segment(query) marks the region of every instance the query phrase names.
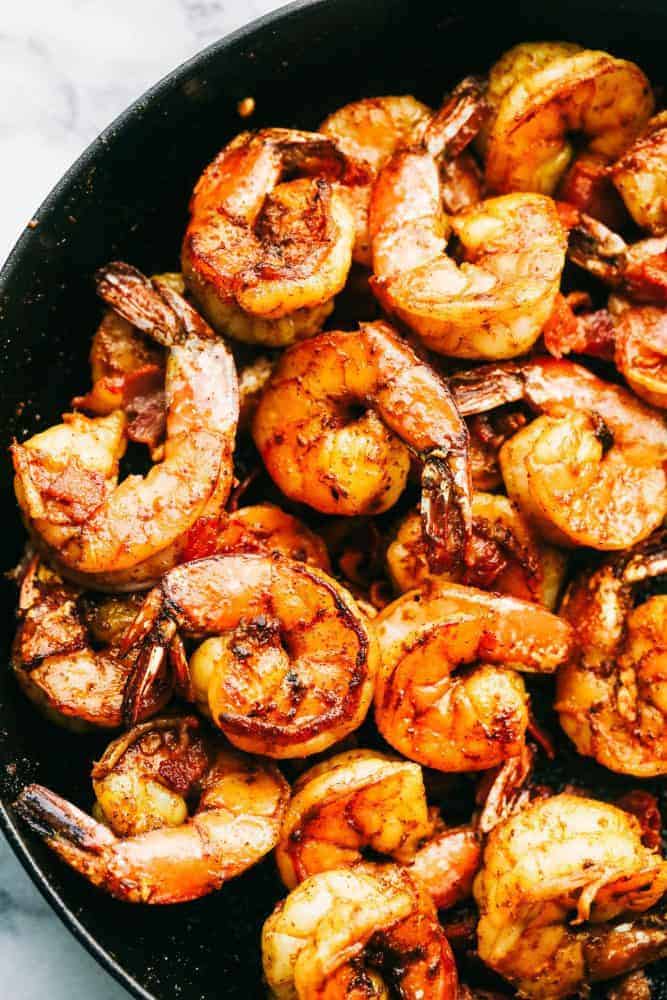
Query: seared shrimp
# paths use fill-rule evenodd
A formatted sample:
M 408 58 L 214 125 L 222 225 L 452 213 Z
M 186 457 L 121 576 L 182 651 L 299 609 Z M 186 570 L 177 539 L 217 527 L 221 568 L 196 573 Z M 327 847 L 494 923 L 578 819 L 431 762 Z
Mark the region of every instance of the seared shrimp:
M 19 625 L 12 649 L 12 665 L 21 688 L 49 719 L 74 730 L 85 731 L 90 728 L 119 728 L 123 720 L 122 710 L 125 688 L 133 666 L 119 656 L 119 642 L 122 632 L 135 617 L 138 607 L 131 597 L 114 601 L 114 608 L 87 606 L 81 592 L 65 583 L 35 556 L 30 559 L 21 580 L 18 612 Z M 169 679 L 163 676 L 157 679 L 149 701 L 143 706 L 140 718 L 144 719 L 158 711 L 172 695 Z
M 375 716 L 379 731 L 393 747 L 413 760 L 442 771 L 472 771 L 489 769 L 522 752 L 528 720 L 528 696 L 518 670 L 551 673 L 569 657 L 573 643 L 570 626 L 538 605 L 431 578 L 422 589 L 409 592 L 385 608 L 373 622 L 381 650 L 381 668 L 376 689 Z
M 115 897 L 126 902 L 160 904 L 183 902 L 208 894 L 255 864 L 274 847 L 289 793 L 288 785 L 273 764 L 229 750 L 219 742 L 201 734 L 196 718 L 165 717 L 139 726 L 112 743 L 93 769 L 96 820 L 41 785 L 26 786 L 15 805 L 19 814 L 67 864 Z M 188 809 L 194 795 L 197 801 L 195 810 Z
M 367 623 L 347 591 L 319 570 L 278 555 L 256 554 L 226 554 L 196 561 L 169 571 L 150 594 L 125 640 L 125 648 L 140 648 L 139 665 L 128 690 L 127 712 L 134 719 L 168 650 L 184 693 L 196 700 L 236 747 L 274 757 L 300 757 L 322 751 L 360 726 L 371 701 L 378 656 L 375 640 Z M 207 639 L 187 662 L 181 636 Z
M 421 768 L 417 764 L 368 750 L 352 750 L 340 754 L 308 770 L 298 780 L 284 819 L 276 852 L 277 864 L 284 883 L 290 889 L 306 878 L 319 872 L 359 863 L 368 850 L 408 866 L 423 881 L 439 908 L 449 907 L 469 894 L 480 859 L 479 838 L 472 828 L 447 829 L 428 806 Z
M 473 886 L 480 913 L 477 948 L 483 961 L 517 987 L 520 996 L 540 1000 L 555 1000 L 573 995 L 590 983 L 620 975 L 667 953 L 667 926 L 663 916 L 636 918 L 656 904 L 667 890 L 667 866 L 658 853 L 643 846 L 639 824 L 633 816 L 611 805 L 577 796 L 562 794 L 536 802 L 492 830 L 485 849 L 482 868 Z
M 470 480 L 467 431 L 454 406 L 444 381 L 384 322 L 362 324 L 358 332 L 329 332 L 293 347 L 283 355 L 254 415 L 253 437 L 269 473 L 284 494 L 327 514 L 375 514 L 392 507 L 405 487 L 410 463 L 410 449 L 424 460 L 422 476 L 422 509 L 426 532 L 435 559 L 448 564 L 459 558 L 470 537 Z
M 663 466 L 667 457 L 667 428 L 662 416 L 621 387 L 603 382 L 583 367 L 565 360 L 542 358 L 520 363 L 491 366 L 456 376 L 452 381 L 457 404 L 462 413 L 483 412 L 502 402 L 522 400 L 541 415 L 502 446 L 499 459 L 507 491 L 547 541 L 564 546 L 581 545 L 604 550 L 626 549 L 649 535 L 661 522 L 667 511 L 667 477 Z
M 654 103 L 649 81 L 635 64 L 599 51 L 558 51 L 559 43 L 552 43 L 545 57 L 534 53 L 518 61 L 516 50 L 511 50 L 504 58 L 512 64 L 506 78 L 509 85 L 499 102 L 486 144 L 486 179 L 490 187 L 498 192 L 529 191 L 552 195 L 575 154 L 571 136 L 575 133 L 586 138 L 588 151 L 613 161 L 625 151 L 644 128 L 653 110 Z M 535 49 L 543 43 L 533 43 Z
M 468 567 L 447 574 L 445 578 L 544 604 L 553 609 L 557 600 L 565 570 L 565 556 L 553 547 L 543 544 L 517 507 L 505 496 L 475 492 L 472 501 L 473 528 L 472 561 Z M 431 576 L 421 522 L 417 512 L 413 511 L 404 518 L 386 552 L 387 570 L 396 589 L 403 592 L 418 586 Z
M 440 179 L 436 160 L 425 149 L 399 151 L 380 173 L 371 198 L 370 227 L 373 250 L 373 289 L 383 306 L 415 331 L 429 349 L 450 356 L 468 358 L 508 358 L 526 352 L 538 337 L 553 307 L 565 261 L 565 235 L 552 201 L 538 194 L 516 194 L 485 200 L 448 220 L 459 241 L 465 261 L 459 265 L 447 252 L 448 229 L 441 211 Z
M 271 997 L 279 1000 L 334 1000 L 362 997 L 383 1000 L 395 994 L 407 1000 L 456 1000 L 458 993 L 456 969 L 450 947 L 437 919 L 435 907 L 421 883 L 400 867 L 369 865 L 348 869 L 322 872 L 301 883 L 286 899 L 279 903 L 262 928 L 262 950 L 264 973 Z
M 343 194 L 331 181 L 345 170 L 345 159 L 333 141 L 319 134 L 286 129 L 265 129 L 256 133 L 242 133 L 228 144 L 203 173 L 196 186 L 190 203 L 190 219 L 182 246 L 182 265 L 186 284 L 210 322 L 221 333 L 243 341 L 280 347 L 318 331 L 332 310 L 334 297 L 343 288 L 350 266 L 356 226 Z M 285 175 L 296 170 L 309 175 L 281 183 Z
M 320 127 L 321 132 L 331 137 L 347 158 L 348 164 L 341 189 L 345 196 L 355 221 L 355 239 L 352 257 L 361 264 L 371 266 L 371 250 L 368 229 L 368 212 L 373 182 L 382 166 L 399 147 L 409 143 L 423 132 L 433 113 L 428 107 L 410 95 L 367 98 L 345 105 L 326 118 Z
M 667 307 L 634 304 L 618 296 L 611 296 L 608 307 L 614 325 L 615 363 L 634 392 L 648 403 L 659 408 L 667 409 Z
M 27 525 L 36 542 L 63 575 L 86 586 L 111 590 L 143 589 L 177 562 L 191 527 L 202 515 L 215 515 L 224 507 L 232 482 L 232 452 L 238 414 L 236 371 L 230 353 L 186 302 L 166 284 L 152 283 L 132 267 L 115 263 L 98 275 L 98 290 L 128 320 L 170 346 L 166 374 L 167 424 L 164 457 L 145 477 L 129 476 L 118 485 L 119 461 L 125 449 L 125 417 L 121 409 L 93 420 L 80 414 L 65 414 L 64 422 L 12 447 L 17 498 Z
M 248 506 L 238 509 L 223 519 L 216 540 L 215 551 L 219 553 L 230 552 L 259 552 L 278 553 L 296 561 L 303 562 L 330 574 L 331 568 L 327 548 L 323 540 L 300 520 L 277 507 L 269 503 Z
M 654 236 L 661 235 L 667 231 L 667 111 L 663 111 L 649 121 L 645 131 L 611 168 L 611 177 L 635 222 Z
M 600 763 L 617 772 L 643 777 L 667 774 L 667 595 L 654 596 L 633 608 L 636 585 L 659 575 L 667 576 L 667 537 L 663 531 L 631 552 L 607 560 L 598 568 L 585 571 L 571 584 L 565 596 L 560 613 L 573 626 L 577 639 L 577 655 L 558 671 L 556 706 L 564 730 L 574 742 L 579 752 L 596 758 Z

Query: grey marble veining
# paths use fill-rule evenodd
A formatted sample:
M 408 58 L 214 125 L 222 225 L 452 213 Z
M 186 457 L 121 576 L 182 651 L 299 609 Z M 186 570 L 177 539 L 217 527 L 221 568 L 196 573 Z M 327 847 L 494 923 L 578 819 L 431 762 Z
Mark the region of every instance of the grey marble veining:
M 0 261 L 6 256 L 21 231 L 53 184 L 98 132 L 151 84 L 204 46 L 255 17 L 282 5 L 274 0 L 112 0 L 21 0 L 0 5 L 0 162 L 3 168 L 0 189 Z M 0 995 L 17 1000 L 123 1000 L 128 994 L 101 970 L 60 922 L 34 888 L 0 834 L 0 968 L 6 980 Z

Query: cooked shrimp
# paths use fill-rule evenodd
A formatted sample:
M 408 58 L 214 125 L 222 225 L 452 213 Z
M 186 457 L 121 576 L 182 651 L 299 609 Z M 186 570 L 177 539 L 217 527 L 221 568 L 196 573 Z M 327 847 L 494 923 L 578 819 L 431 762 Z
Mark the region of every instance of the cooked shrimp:
M 428 348 L 444 355 L 468 358 L 508 358 L 526 352 L 536 340 L 552 310 L 565 260 L 565 236 L 552 201 L 538 194 L 516 194 L 485 200 L 448 220 L 461 246 L 464 262 L 460 265 L 446 253 L 448 230 L 441 211 L 440 179 L 436 160 L 425 148 L 399 151 L 382 170 L 374 186 L 370 210 L 370 228 L 373 250 L 373 288 L 383 306 L 416 332 Z
M 275 367 L 275 361 L 267 356 L 261 355 L 240 370 L 238 375 L 239 397 L 239 431 L 245 431 L 250 427 L 258 402 L 265 387 L 268 382 Z
M 581 211 L 598 220 L 613 230 L 623 229 L 629 222 L 628 213 L 618 192 L 613 186 L 610 165 L 604 157 L 583 153 L 576 158 L 558 185 L 556 196 Z
M 265 503 L 239 508 L 222 521 L 216 540 L 215 551 L 219 553 L 228 552 L 258 552 L 279 553 L 293 560 L 306 563 L 327 573 L 331 571 L 330 561 L 325 543 L 317 534 L 309 529 L 303 522 L 272 504 Z
M 528 720 L 528 698 L 518 670 L 549 673 L 566 660 L 571 651 L 572 639 L 569 625 L 537 605 L 432 578 L 422 589 L 407 593 L 384 609 L 374 621 L 382 662 L 376 690 L 375 715 L 379 731 L 392 746 L 411 759 L 443 771 L 471 771 L 491 768 L 522 751 Z
M 605 766 L 615 771 L 642 777 L 667 774 L 667 596 L 654 596 L 633 608 L 636 585 L 659 575 L 667 576 L 667 536 L 663 532 L 649 539 L 635 550 L 606 560 L 598 568 L 586 570 L 569 586 L 560 613 L 573 626 L 578 642 L 577 655 L 558 671 L 556 706 L 562 726 L 580 753 L 594 757 Z
M 135 269 L 118 264 L 107 267 L 98 277 L 99 291 L 126 319 L 170 345 L 166 379 L 168 410 L 164 460 L 154 465 L 146 477 L 129 476 L 118 485 L 119 461 L 125 449 L 125 418 L 121 410 L 91 420 L 81 414 L 66 414 L 62 423 L 12 446 L 16 494 L 26 523 L 37 544 L 67 579 L 100 589 L 119 590 L 144 588 L 178 561 L 190 528 L 202 515 L 215 515 L 223 508 L 232 483 L 232 454 L 238 411 L 236 375 L 232 356 L 189 305 L 166 285 L 151 283 Z
M 126 902 L 160 904 L 183 902 L 208 894 L 255 864 L 274 847 L 289 793 L 288 785 L 273 764 L 230 751 L 219 742 L 201 734 L 196 718 L 165 717 L 139 726 L 112 743 L 92 771 L 96 801 L 94 812 L 99 822 L 39 784 L 26 787 L 14 806 L 20 815 L 67 864 L 115 897 Z M 194 795 L 198 801 L 195 810 L 188 809 Z
M 622 154 L 644 128 L 653 110 L 654 103 L 649 81 L 635 64 L 599 51 L 587 50 L 558 54 L 559 43 L 553 43 L 546 57 L 532 55 L 520 65 L 516 59 L 508 75 L 509 85 L 499 102 L 486 147 L 486 179 L 491 188 L 499 192 L 526 191 L 552 194 L 573 158 L 575 151 L 570 137 L 575 133 L 585 138 L 588 151 L 612 161 Z M 504 58 L 512 57 L 513 49 Z
M 285 352 L 257 408 L 252 434 L 269 473 L 284 494 L 327 514 L 375 514 L 392 507 L 405 487 L 410 463 L 410 449 L 424 460 L 422 476 L 422 509 L 426 532 L 435 559 L 449 564 L 459 558 L 470 536 L 470 481 L 467 430 L 452 402 L 445 383 L 386 322 L 362 323 L 358 332 L 326 332 Z
M 569 233 L 568 242 L 568 258 L 618 292 L 636 302 L 663 305 L 667 305 L 667 236 L 644 239 L 629 245 L 617 234 L 598 221 L 560 201 L 558 205 L 560 220 Z
M 12 650 L 12 665 L 21 688 L 49 719 L 76 731 L 85 731 L 91 728 L 116 728 L 121 727 L 124 692 L 133 665 L 120 658 L 118 645 L 122 629 L 130 624 L 139 608 L 130 596 L 117 603 L 113 610 L 98 606 L 92 614 L 80 591 L 66 584 L 35 556 L 30 559 L 21 580 L 18 612 L 19 624 Z M 159 677 L 148 701 L 142 708 L 141 720 L 158 711 L 170 697 L 171 687 L 168 678 Z
M 516 506 L 506 497 L 476 491 L 472 501 L 473 529 L 472 560 L 469 566 L 447 574 L 445 578 L 544 604 L 552 609 L 556 604 L 565 569 L 565 556 L 553 547 L 544 545 Z M 418 586 L 431 574 L 420 519 L 414 510 L 404 518 L 386 552 L 387 570 L 396 589 L 403 592 Z
M 616 807 L 579 796 L 563 794 L 537 801 L 491 831 L 485 850 L 482 867 L 473 890 L 480 910 L 477 947 L 483 961 L 516 986 L 521 997 L 552 1000 L 571 996 L 591 983 L 613 977 L 667 954 L 667 927 L 663 918 L 636 918 L 658 902 L 667 889 L 667 866 L 658 853 L 643 846 L 638 820 Z
M 371 266 L 370 238 L 368 232 L 368 211 L 373 181 L 384 164 L 397 149 L 422 134 L 433 114 L 432 110 L 410 95 L 367 98 L 345 105 L 327 117 L 320 127 L 322 133 L 331 137 L 347 159 L 348 163 L 341 188 L 355 221 L 355 238 L 353 258 L 360 263 Z
M 359 863 L 368 851 L 388 857 L 409 867 L 423 881 L 438 907 L 445 908 L 468 896 L 480 857 L 479 838 L 471 828 L 447 829 L 427 803 L 421 768 L 417 764 L 368 750 L 352 750 L 340 754 L 310 769 L 299 778 L 283 822 L 276 852 L 277 864 L 284 883 L 290 889 L 306 878 L 319 872 Z
M 408 1000 L 456 1000 L 458 993 L 456 969 L 450 947 L 438 921 L 434 905 L 420 882 L 399 866 L 366 865 L 348 869 L 322 872 L 307 879 L 277 905 L 262 930 L 262 954 L 265 979 L 274 1000 L 338 1000 L 342 998 L 376 998 L 380 1000 L 396 995 Z
M 663 111 L 650 120 L 645 130 L 637 140 L 611 168 L 611 177 L 635 222 L 654 236 L 661 235 L 667 231 L 667 111 Z
M 351 596 L 340 585 L 313 567 L 276 555 L 243 553 L 212 556 L 171 570 L 150 594 L 125 640 L 125 648 L 141 648 L 138 668 L 128 691 L 127 711 L 134 720 L 168 649 L 184 691 L 195 699 L 235 746 L 275 757 L 302 757 L 325 749 L 359 727 L 371 702 L 378 655 L 374 636 Z M 188 668 L 181 637 L 209 638 L 195 651 Z
M 611 296 L 608 307 L 614 327 L 615 363 L 634 392 L 648 403 L 659 408 L 667 409 L 667 307 L 634 304 L 618 296 Z
M 622 388 L 602 381 L 578 364 L 549 357 L 520 363 L 490 366 L 457 376 L 451 381 L 461 413 L 482 412 L 501 402 L 523 400 L 541 415 L 502 446 L 500 461 L 507 491 L 547 541 L 564 546 L 581 545 L 604 550 L 626 549 L 649 535 L 661 522 L 667 511 L 667 477 L 663 466 L 667 457 L 667 429 L 663 417 Z
M 242 133 L 228 144 L 203 173 L 196 186 L 190 203 L 190 219 L 182 246 L 182 265 L 186 284 L 210 322 L 219 332 L 243 341 L 280 347 L 318 331 L 332 310 L 334 297 L 344 286 L 350 266 L 355 233 L 354 219 L 341 192 L 331 181 L 345 170 L 345 159 L 333 141 L 319 134 L 286 129 L 265 129 L 255 133 Z M 286 173 L 296 170 L 308 175 L 281 183 Z
M 470 416 L 466 419 L 470 440 L 470 461 L 473 486 L 477 490 L 491 492 L 502 487 L 502 476 L 499 464 L 498 455 L 503 443 L 527 423 L 526 416 L 518 410 L 509 407 L 504 410 L 497 410 L 487 414 L 483 413 Z

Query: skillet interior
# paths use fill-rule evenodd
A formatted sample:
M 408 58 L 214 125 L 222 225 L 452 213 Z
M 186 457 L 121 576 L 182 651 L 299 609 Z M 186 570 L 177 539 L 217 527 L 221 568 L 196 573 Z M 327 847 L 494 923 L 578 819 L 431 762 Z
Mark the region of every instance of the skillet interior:
M 100 310 L 90 281 L 94 268 L 113 258 L 125 259 L 149 272 L 176 268 L 189 191 L 202 167 L 242 125 L 235 112 L 237 100 L 252 94 L 258 103 L 252 126 L 275 124 L 314 128 L 325 113 L 358 96 L 410 92 L 435 105 L 446 87 L 470 71 L 483 71 L 510 43 L 542 37 L 571 39 L 637 60 L 653 79 L 663 82 L 667 13 L 663 0 L 581 0 L 575 7 L 557 1 L 485 5 L 443 0 L 324 0 L 293 5 L 218 43 L 169 76 L 125 113 L 87 150 L 38 211 L 39 225 L 25 231 L 0 276 L 0 462 L 0 502 L 5 526 L 0 547 L 0 567 L 11 568 L 21 551 L 23 536 L 13 497 L 6 445 L 54 422 L 72 395 L 87 385 L 86 351 Z M 130 908 L 106 898 L 60 864 L 43 845 L 16 824 L 8 806 L 25 783 L 36 779 L 84 805 L 90 801 L 89 760 L 100 753 L 100 741 L 73 736 L 41 720 L 18 692 L 8 667 L 0 673 L 0 793 L 3 827 L 21 860 L 63 918 L 105 966 L 137 996 L 148 998 L 260 997 L 259 926 L 281 892 L 270 861 L 206 900 L 178 908 Z M 3 581 L 0 629 L 5 664 L 14 627 L 14 588 Z M 659 973 L 654 997 L 667 996 L 667 973 Z

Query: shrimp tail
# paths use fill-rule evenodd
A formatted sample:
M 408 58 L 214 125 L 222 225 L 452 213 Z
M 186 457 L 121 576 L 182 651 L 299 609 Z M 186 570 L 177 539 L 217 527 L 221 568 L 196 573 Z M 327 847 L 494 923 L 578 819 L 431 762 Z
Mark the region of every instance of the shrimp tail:
M 589 981 L 594 982 L 607 980 L 645 966 L 667 956 L 667 916 L 662 908 L 657 912 L 651 912 L 631 921 L 622 920 L 618 923 L 581 932 L 585 937 L 584 956 Z
M 183 341 L 187 333 L 186 325 L 173 307 L 171 299 L 167 299 L 163 285 L 158 286 L 136 268 L 123 262 L 112 262 L 95 272 L 96 290 L 105 303 L 126 320 L 164 346 L 172 346 Z
M 128 678 L 124 694 L 122 712 L 125 724 L 129 727 L 134 726 L 149 717 L 151 713 L 151 707 L 155 702 L 155 694 L 156 686 L 165 681 L 165 665 L 167 661 L 167 648 L 163 645 L 147 643 L 139 654 L 137 661 Z
M 484 95 L 483 82 L 477 78 L 470 76 L 462 80 L 452 92 L 450 97 L 433 117 L 427 127 L 424 138 L 424 146 L 432 156 L 451 160 L 460 155 L 478 133 L 489 113 L 489 106 Z
M 31 784 L 22 790 L 14 805 L 16 812 L 25 821 L 32 831 L 44 838 L 60 853 L 58 846 L 62 841 L 72 850 L 94 854 L 100 854 L 115 842 L 116 838 L 104 825 L 97 822 L 84 812 L 52 791 L 39 784 Z
M 457 373 L 449 379 L 449 386 L 461 416 L 466 416 L 490 411 L 501 405 L 522 400 L 525 396 L 525 385 L 521 372 L 507 364 L 501 367 L 493 365 L 485 366 L 466 372 Z
M 470 474 L 465 454 L 458 454 L 453 450 L 446 453 L 438 448 L 429 453 L 423 466 L 421 510 L 424 535 L 426 540 L 429 565 L 434 572 L 442 571 L 462 561 L 468 562 L 472 532 L 472 519 Z

